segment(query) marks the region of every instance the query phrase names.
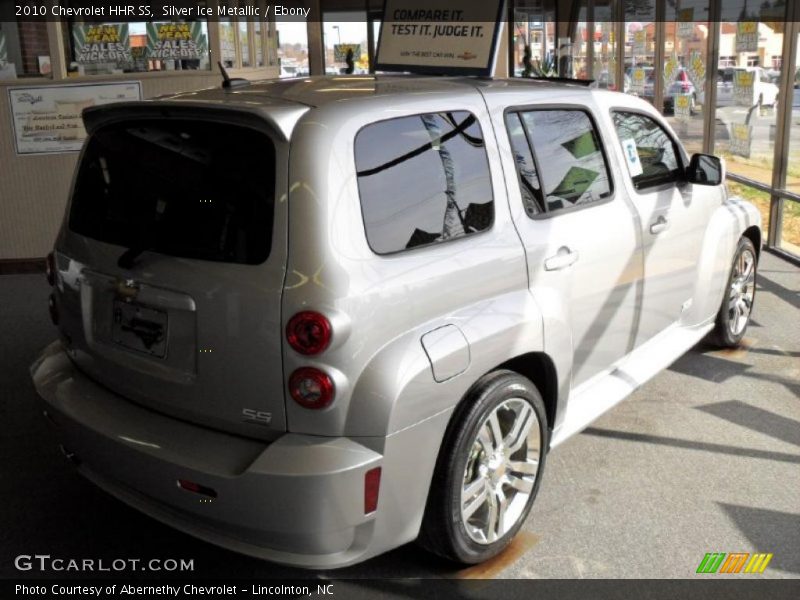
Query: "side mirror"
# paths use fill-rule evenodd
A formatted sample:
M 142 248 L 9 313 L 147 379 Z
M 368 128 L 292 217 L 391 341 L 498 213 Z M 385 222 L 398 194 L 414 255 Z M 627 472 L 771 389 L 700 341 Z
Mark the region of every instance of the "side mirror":
M 704 154 L 694 154 L 691 158 L 690 163 L 686 170 L 687 181 L 694 184 L 712 186 L 720 185 L 725 180 L 725 165 L 723 160 L 716 156 Z

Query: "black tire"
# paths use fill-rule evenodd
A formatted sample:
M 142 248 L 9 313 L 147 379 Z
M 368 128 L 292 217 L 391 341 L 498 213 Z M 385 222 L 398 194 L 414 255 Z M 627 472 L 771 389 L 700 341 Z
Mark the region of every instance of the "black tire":
M 435 469 L 418 542 L 429 551 L 458 563 L 473 564 L 484 561 L 498 554 L 509 544 L 524 522 L 533 504 L 543 475 L 549 434 L 544 404 L 541 395 L 531 381 L 512 371 L 498 370 L 483 377 L 474 385 L 456 409 L 446 432 Z M 482 427 L 488 426 L 487 419 L 497 410 L 500 415 L 516 415 L 513 422 L 503 419 L 501 436 L 505 440 L 512 438 L 510 429 L 520 414 L 506 408 L 513 405 L 526 413 L 522 420 L 531 418 L 519 400 L 529 405 L 537 419 L 529 428 L 532 433 L 538 422 L 540 445 L 537 470 L 533 474 L 524 476 L 516 475 L 514 470 L 502 467 L 482 475 L 487 486 L 497 486 L 507 492 L 502 477 L 520 478 L 533 477 L 532 487 L 527 498 L 515 489 L 508 489 L 509 509 L 514 506 L 514 513 L 519 515 L 511 527 L 493 541 L 476 542 L 468 531 L 462 516 L 462 490 L 465 485 L 468 463 L 476 465 L 475 448 L 481 446 L 477 436 Z M 527 440 L 524 448 L 512 453 L 509 459 L 520 465 L 520 456 L 528 457 Z M 504 474 L 497 481 L 493 480 L 501 468 Z M 476 473 L 472 484 L 476 484 L 481 476 Z
M 739 241 L 735 252 L 720 308 L 716 318 L 715 326 L 709 336 L 709 341 L 718 347 L 729 348 L 738 346 L 745 334 L 748 326 L 754 303 L 756 290 L 757 262 L 757 252 L 751 240 L 743 236 Z M 743 327 L 734 325 L 736 317 L 734 310 L 730 308 L 731 299 L 734 293 L 734 280 L 737 276 L 737 272 L 743 254 L 748 254 L 752 259 L 752 283 L 746 286 L 746 291 L 750 291 L 750 285 L 752 286 L 752 295 L 746 320 Z

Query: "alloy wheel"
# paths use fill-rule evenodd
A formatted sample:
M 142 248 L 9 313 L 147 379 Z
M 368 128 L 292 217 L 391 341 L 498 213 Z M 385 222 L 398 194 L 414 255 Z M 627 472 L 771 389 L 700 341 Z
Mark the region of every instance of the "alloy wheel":
M 728 305 L 728 320 L 730 333 L 734 336 L 740 335 L 746 328 L 752 309 L 755 292 L 755 256 L 749 248 L 744 248 L 738 256 L 733 266 L 733 273 L 729 292 Z
M 520 398 L 511 398 L 498 405 L 483 421 L 473 442 L 464 473 L 461 495 L 461 515 L 463 524 L 469 537 L 478 544 L 491 544 L 511 530 L 523 514 L 534 487 L 539 468 L 542 445 L 539 419 L 530 403 Z

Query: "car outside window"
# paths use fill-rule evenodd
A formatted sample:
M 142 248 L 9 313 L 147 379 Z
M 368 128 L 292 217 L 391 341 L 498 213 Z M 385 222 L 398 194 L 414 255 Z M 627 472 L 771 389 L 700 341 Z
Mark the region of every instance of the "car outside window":
M 465 110 L 452 112 L 424 114 L 387 120 L 366 126 L 357 135 L 355 141 L 355 159 L 362 212 L 369 246 L 378 254 L 386 254 L 463 237 L 488 229 L 494 221 L 494 207 L 488 160 L 482 131 L 475 116 Z
M 595 126 L 586 111 L 575 109 L 541 109 L 508 113 L 506 120 L 523 192 L 523 197 L 529 217 L 536 213 L 530 210 L 526 194 L 535 199 L 539 197 L 544 209 L 548 213 L 600 201 L 611 196 L 612 189 L 609 170 Z M 539 179 L 543 193 L 539 188 Z M 530 156 L 531 145 L 533 152 Z
M 678 150 L 673 140 L 663 127 L 650 117 L 639 113 L 620 111 L 613 111 L 612 116 L 616 131 L 629 165 L 629 170 L 634 186 L 638 190 L 671 183 L 678 180 L 681 172 Z M 634 148 L 638 157 L 628 155 Z

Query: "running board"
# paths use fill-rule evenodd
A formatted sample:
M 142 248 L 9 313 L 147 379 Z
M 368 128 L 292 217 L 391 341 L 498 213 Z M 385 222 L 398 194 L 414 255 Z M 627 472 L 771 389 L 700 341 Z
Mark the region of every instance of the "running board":
M 696 344 L 713 328 L 713 321 L 704 325 L 692 327 L 673 326 L 650 340 L 629 355 L 608 372 L 598 375 L 580 386 L 572 392 L 567 405 L 565 418 L 560 427 L 553 432 L 550 447 L 554 448 L 567 439 L 581 431 L 656 375 L 667 368 Z

